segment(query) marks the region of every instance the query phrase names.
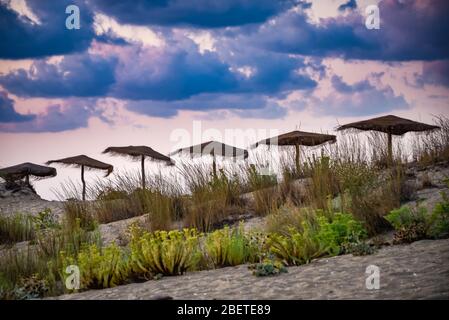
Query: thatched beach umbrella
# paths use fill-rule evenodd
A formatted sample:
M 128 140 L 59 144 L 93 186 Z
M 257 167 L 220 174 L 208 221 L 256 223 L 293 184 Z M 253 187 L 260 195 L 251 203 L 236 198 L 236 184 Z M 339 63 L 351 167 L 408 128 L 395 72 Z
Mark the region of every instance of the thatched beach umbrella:
M 252 147 L 257 147 L 262 144 L 267 145 L 290 146 L 295 146 L 296 151 L 296 155 L 295 159 L 296 167 L 297 172 L 299 172 L 300 166 L 300 146 L 317 146 L 328 142 L 332 143 L 336 142 L 336 136 L 332 135 L 316 133 L 299 131 L 295 131 L 289 132 L 281 135 L 259 141 Z
M 207 155 L 211 155 L 213 158 L 213 173 L 215 178 L 217 176 L 216 171 L 216 156 L 226 157 L 231 158 L 238 158 L 240 157 L 244 159 L 248 158 L 248 151 L 216 141 L 210 141 L 200 144 L 176 150 L 170 154 L 170 156 L 181 153 L 187 153 L 192 156 L 197 155 L 202 156 Z
M 32 163 L 28 162 L 9 167 L 0 169 L 0 175 L 3 179 L 13 181 L 20 180 L 24 178 L 27 184 L 29 185 L 30 176 L 34 177 L 38 179 L 42 179 L 56 176 L 57 172 L 55 168 L 39 165 Z
M 157 161 L 161 161 L 169 165 L 174 165 L 174 162 L 168 157 L 156 151 L 149 147 L 145 146 L 129 146 L 125 147 L 109 147 L 103 151 L 103 154 L 107 154 L 105 153 L 116 155 L 127 156 L 134 160 L 140 159 L 141 161 L 142 185 L 142 189 L 145 189 L 145 158 L 147 157 L 153 160 Z
M 417 122 L 392 115 L 387 115 L 362 121 L 350 123 L 337 128 L 338 131 L 350 129 L 353 129 L 365 131 L 377 131 L 385 133 L 388 135 L 388 147 L 387 145 L 388 160 L 390 164 L 393 162 L 392 139 L 392 135 L 400 136 L 408 132 L 421 132 L 441 129 L 438 126 Z
M 46 163 L 48 165 L 52 163 L 59 163 L 68 166 L 81 167 L 81 179 L 83 186 L 82 197 L 83 201 L 85 200 L 86 184 L 84 178 L 84 172 L 85 168 L 89 169 L 93 169 L 106 170 L 107 172 L 105 176 L 106 178 L 113 170 L 113 166 L 109 164 L 93 159 L 85 155 L 80 155 L 78 156 L 70 157 L 62 159 L 56 160 L 51 160 Z

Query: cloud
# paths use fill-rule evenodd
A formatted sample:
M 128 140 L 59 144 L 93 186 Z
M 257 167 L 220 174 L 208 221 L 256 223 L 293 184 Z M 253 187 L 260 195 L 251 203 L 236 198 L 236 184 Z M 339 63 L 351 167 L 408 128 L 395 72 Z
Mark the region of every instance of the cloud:
M 207 50 L 201 53 L 197 44 L 189 38 L 175 39 L 167 38 L 168 45 L 159 47 L 139 45 L 120 46 L 97 44 L 97 53 L 89 52 L 64 56 L 60 62 L 40 60 L 34 62 L 29 70 L 22 69 L 16 70 L 0 77 L 0 84 L 11 93 L 23 97 L 87 97 L 108 96 L 124 100 L 144 100 L 167 101 L 184 100 L 196 95 L 211 93 L 236 94 L 258 93 L 270 96 L 282 96 L 293 90 L 312 89 L 317 84 L 306 71 L 307 68 L 317 69 L 320 62 L 305 63 L 303 58 L 295 57 L 288 57 L 283 54 L 262 51 L 254 48 L 222 47 L 221 53 Z
M 295 2 L 291 0 L 260 0 L 256 1 L 240 0 L 229 0 L 225 1 L 219 0 L 139 0 L 135 1 L 125 0 L 94 0 L 93 3 L 95 9 L 105 14 L 113 17 L 121 23 L 141 25 L 182 26 L 188 26 L 202 28 L 216 28 L 230 26 L 236 26 L 254 23 L 260 23 L 266 20 L 270 17 L 291 6 Z
M 351 84 L 344 82 L 342 78 L 334 75 L 331 79 L 332 91 L 328 94 L 320 97 L 313 93 L 304 96 L 304 99 L 291 102 L 292 107 L 298 110 L 303 110 L 308 108 L 318 115 L 347 116 L 368 116 L 397 110 L 406 109 L 410 107 L 408 103 L 402 95 L 397 95 L 390 86 L 381 85 L 375 86 L 372 82 L 378 80 L 378 75 L 374 74 L 364 80 Z
M 35 115 L 31 114 L 24 115 L 16 112 L 14 106 L 14 101 L 8 97 L 7 93 L 3 91 L 0 91 L 0 124 L 3 123 L 24 122 L 32 120 L 35 118 Z
M 88 126 L 88 120 L 92 117 L 98 117 L 104 121 L 106 120 L 102 115 L 101 110 L 97 109 L 94 102 L 90 101 L 76 100 L 70 99 L 61 104 L 56 104 L 48 106 L 45 112 L 34 115 L 25 121 L 18 121 L 0 122 L 0 132 L 26 132 L 30 133 L 49 132 L 59 132 L 81 128 L 84 128 Z
M 250 94 L 200 94 L 185 100 L 173 101 L 157 101 L 151 100 L 129 101 L 126 106 L 129 111 L 150 116 L 168 118 L 176 116 L 180 110 L 202 111 L 206 112 L 214 110 L 227 110 L 242 117 L 249 118 L 279 118 L 285 115 L 285 110 L 275 103 L 270 101 L 266 96 Z
M 34 22 L 25 16 L 22 16 L 11 8 L 5 1 L 0 1 L 0 37 L 1 41 L 0 52 L 0 58 L 5 59 L 14 59 L 35 58 L 79 52 L 86 50 L 95 35 L 92 26 L 93 18 L 90 10 L 83 0 L 27 0 L 26 3 L 28 7 L 33 14 L 38 19 L 39 23 Z M 65 26 L 65 20 L 68 16 L 65 12 L 66 7 L 71 4 L 76 4 L 80 9 L 80 22 L 81 28 L 78 30 L 68 30 Z
M 231 112 L 241 118 L 248 119 L 275 119 L 284 118 L 288 112 L 287 108 L 281 107 L 278 103 L 271 101 L 267 101 L 263 106 L 263 107 L 251 109 L 243 109 L 231 110 Z
M 195 94 L 230 91 L 236 89 L 238 85 L 236 77 L 229 69 L 229 65 L 221 61 L 215 53 L 207 51 L 203 54 L 199 54 L 196 47 L 185 48 L 169 46 L 162 48 L 146 48 L 135 46 L 126 51 L 125 56 L 118 66 L 116 74 L 116 82 L 111 90 L 110 95 L 117 98 L 135 100 L 178 100 L 187 98 Z
M 219 47 L 225 60 L 229 62 L 233 70 L 239 72 L 239 85 L 238 92 L 244 92 L 261 93 L 273 96 L 282 96 L 291 91 L 296 90 L 313 89 L 318 84 L 312 79 L 312 75 L 307 72 L 308 68 L 316 69 L 322 63 L 314 61 L 306 63 L 303 57 L 293 57 L 282 54 L 242 46 L 238 43 L 228 42 Z
M 114 71 L 117 60 L 113 58 L 106 58 L 85 53 L 65 56 L 59 63 L 53 63 L 43 60 L 38 60 L 34 62 L 29 70 L 20 69 L 0 77 L 0 84 L 11 93 L 24 97 L 44 97 L 48 98 L 59 97 L 88 97 L 105 95 L 115 80 Z
M 357 9 L 357 4 L 356 0 L 347 0 L 349 1 L 339 6 L 338 9 L 340 11 L 352 10 Z
M 423 69 L 422 74 L 417 75 L 416 80 L 417 85 L 422 86 L 426 84 L 443 86 L 445 87 L 449 87 L 449 60 L 438 60 L 440 61 L 423 62 Z
M 338 57 L 346 59 L 354 59 L 392 61 L 431 60 L 445 59 L 449 58 L 449 41 L 447 35 L 449 31 L 449 2 L 445 0 L 411 0 L 407 1 L 391 0 L 384 0 L 379 3 L 380 15 L 381 19 L 380 30 L 368 30 L 365 26 L 365 17 L 358 10 L 353 10 L 347 14 L 320 20 L 319 24 L 311 23 L 305 11 L 292 11 L 284 12 L 274 19 L 275 23 L 266 23 L 255 33 L 240 36 L 240 41 L 245 41 L 269 50 L 288 53 L 326 57 Z
M 332 75 L 331 82 L 332 86 L 337 92 L 341 93 L 348 94 L 369 90 L 374 88 L 371 84 L 368 79 L 363 80 L 352 85 L 347 84 L 343 81 L 342 77 L 334 75 L 333 77 Z

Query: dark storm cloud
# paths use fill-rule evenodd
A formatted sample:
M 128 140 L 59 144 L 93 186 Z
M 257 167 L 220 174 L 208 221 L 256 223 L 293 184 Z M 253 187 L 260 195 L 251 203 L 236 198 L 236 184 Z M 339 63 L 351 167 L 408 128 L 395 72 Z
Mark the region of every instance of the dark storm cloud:
M 324 57 L 384 61 L 425 60 L 423 71 L 416 79 L 416 83 L 448 86 L 449 32 L 449 0 L 384 0 L 380 2 L 381 30 L 366 30 L 362 7 L 358 12 L 356 1 L 350 0 L 340 6 L 340 11 L 346 11 L 336 17 L 323 19 L 318 23 L 311 22 L 308 14 L 313 8 L 309 2 L 295 0 L 298 10 L 289 10 L 293 1 L 207 0 L 119 1 L 93 0 L 85 3 L 81 0 L 67 1 L 27 0 L 27 4 L 42 23 L 36 24 L 18 15 L 4 4 L 0 2 L 0 59 L 38 58 L 29 70 L 21 69 L 0 76 L 0 85 L 10 93 L 22 97 L 64 98 L 111 97 L 126 101 L 130 111 L 151 116 L 170 118 L 177 115 L 180 110 L 203 111 L 225 109 L 241 117 L 278 118 L 285 115 L 286 109 L 277 104 L 273 99 L 284 99 L 289 93 L 299 90 L 306 91 L 316 110 L 321 114 L 350 115 L 367 115 L 409 107 L 403 96 L 395 94 L 390 86 L 373 85 L 370 78 L 350 85 L 337 76 L 330 78 L 333 92 L 324 97 L 311 97 L 318 82 L 326 77 L 326 70 L 321 61 Z M 5 94 L 0 100 L 1 131 L 57 132 L 86 126 L 90 117 L 102 117 L 96 105 L 75 100 L 67 104 L 52 105 L 45 114 L 23 115 L 16 112 L 12 100 Z M 94 9 L 114 18 L 120 23 L 154 26 L 165 42 L 164 46 L 158 48 L 123 39 L 112 32 L 95 36 L 92 25 Z M 215 51 L 200 52 L 196 43 L 178 34 L 207 28 L 215 40 Z M 81 8 L 81 30 L 67 30 L 65 26 L 65 7 L 73 2 Z M 54 55 L 64 55 L 58 64 L 41 58 Z M 101 55 L 92 53 L 100 47 Z M 94 38 L 92 50 L 87 51 Z
M 24 97 L 43 97 L 47 98 L 60 97 L 88 97 L 105 95 L 115 80 L 114 75 L 115 66 L 117 61 L 113 58 L 106 59 L 99 56 L 85 53 L 65 56 L 59 64 L 49 63 L 48 61 L 40 60 L 35 61 L 29 70 L 20 69 L 0 77 L 0 84 L 10 92 L 16 95 Z
M 260 23 L 272 16 L 290 7 L 293 3 L 299 1 L 286 0 L 176 0 L 93 0 L 94 9 L 113 17 L 122 23 L 138 25 L 187 26 L 202 28 L 214 28 L 230 26 L 236 26 L 254 23 Z
M 122 99 L 139 100 L 175 100 L 184 99 L 196 94 L 211 92 L 228 92 L 236 89 L 238 85 L 236 77 L 229 69 L 229 65 L 221 61 L 215 53 L 209 52 L 200 54 L 196 48 L 182 48 L 168 47 L 164 50 L 154 49 L 144 49 L 136 47 L 130 49 L 125 61 L 122 61 L 117 70 L 117 80 L 110 93 L 114 97 Z
M 152 100 L 169 101 L 184 100 L 193 96 L 206 93 L 246 93 L 281 96 L 290 91 L 315 88 L 316 84 L 309 75 L 299 72 L 307 67 L 303 59 L 285 57 L 284 55 L 256 50 L 243 50 L 234 54 L 233 58 L 219 56 L 217 52 L 199 52 L 197 47 L 190 39 L 181 46 L 169 46 L 162 48 L 147 48 L 136 46 L 123 48 L 122 54 L 103 57 L 87 53 L 65 56 L 59 64 L 41 60 L 36 61 L 29 70 L 20 69 L 0 77 L 0 84 L 11 93 L 24 97 L 86 97 L 109 96 L 125 100 Z M 250 75 L 244 75 L 245 67 L 251 71 Z
M 92 13 L 82 0 L 26 0 L 27 5 L 33 13 L 39 19 L 40 24 L 34 23 L 25 17 L 20 16 L 14 11 L 4 2 L 0 2 L 0 59 L 19 59 L 44 57 L 54 55 L 61 55 L 76 52 L 81 52 L 87 49 L 94 35 L 92 26 L 93 20 Z M 65 13 L 66 7 L 71 4 L 76 4 L 80 9 L 80 29 L 68 30 L 65 25 L 65 21 L 68 15 Z
M 365 26 L 365 18 L 360 12 L 352 11 L 349 15 L 323 19 L 317 24 L 310 23 L 305 12 L 286 12 L 277 17 L 275 24 L 266 25 L 257 32 L 242 37 L 240 41 L 247 41 L 273 51 L 325 57 L 339 57 L 347 59 L 359 59 L 389 61 L 427 60 L 445 59 L 449 57 L 449 19 L 449 1 L 443 0 L 410 0 L 406 1 L 390 0 L 384 0 L 379 3 L 381 21 L 380 30 L 368 30 Z

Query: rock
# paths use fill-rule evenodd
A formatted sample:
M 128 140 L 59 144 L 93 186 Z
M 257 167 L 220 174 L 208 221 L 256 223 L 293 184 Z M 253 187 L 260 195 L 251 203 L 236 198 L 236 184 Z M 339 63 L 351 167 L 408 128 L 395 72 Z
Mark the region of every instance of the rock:
M 115 242 L 116 244 L 121 245 L 126 245 L 129 239 L 128 238 L 127 231 L 129 227 L 132 223 L 144 224 L 148 216 L 145 215 L 118 221 L 111 222 L 107 224 L 100 224 L 99 229 L 101 235 L 101 239 L 104 245 L 107 245 Z
M 37 194 L 33 187 L 24 183 L 20 181 L 16 182 L 10 182 L 0 183 L 0 198 L 4 198 L 2 199 L 8 198 L 15 197 L 13 198 L 23 197 L 31 199 L 41 199 Z

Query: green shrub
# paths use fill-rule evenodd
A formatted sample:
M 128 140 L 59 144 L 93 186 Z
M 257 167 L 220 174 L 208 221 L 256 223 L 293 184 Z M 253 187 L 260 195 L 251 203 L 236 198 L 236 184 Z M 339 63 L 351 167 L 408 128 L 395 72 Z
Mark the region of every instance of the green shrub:
M 36 299 L 41 298 L 45 296 L 49 290 L 48 286 L 48 282 L 44 279 L 40 278 L 38 274 L 35 274 L 28 277 L 22 278 L 17 286 L 13 289 L 13 298 L 17 300 L 21 300 Z
M 436 204 L 431 214 L 428 214 L 426 207 L 411 208 L 408 206 L 403 206 L 398 209 L 393 210 L 385 218 L 395 227 L 395 243 L 409 243 L 423 239 L 427 239 L 444 238 L 449 236 L 449 203 L 448 194 L 442 193 L 443 200 Z
M 66 267 L 70 265 L 77 265 L 80 270 L 80 281 L 81 289 L 94 289 L 109 288 L 126 282 L 130 274 L 130 264 L 127 255 L 117 245 L 113 244 L 104 248 L 100 248 L 94 244 L 90 245 L 84 244 L 76 257 L 66 255 L 64 251 L 61 252 L 61 258 L 63 262 L 63 268 L 62 272 L 64 273 Z
M 344 253 L 349 254 L 351 254 L 355 256 L 361 256 L 370 255 L 376 252 L 376 248 L 363 241 L 360 242 L 352 243 L 348 243 L 344 245 L 343 244 L 343 248 Z
M 58 221 L 58 217 L 54 214 L 52 213 L 51 209 L 47 208 L 46 209 L 40 212 L 35 216 L 32 216 L 31 218 L 33 222 L 35 230 L 42 230 L 54 228 L 59 228 L 60 226 L 59 222 Z
M 167 275 L 179 275 L 184 273 L 189 270 L 193 270 L 197 269 L 202 257 L 199 247 L 199 240 L 200 234 L 194 229 L 185 229 L 182 231 L 157 231 L 152 233 L 142 232 L 133 225 L 131 228 L 131 259 L 133 271 L 149 279 L 158 274 Z
M 284 265 L 280 261 L 276 260 L 264 259 L 261 263 L 253 264 L 248 267 L 251 270 L 253 270 L 253 275 L 258 276 L 256 277 L 273 276 L 278 275 L 283 273 L 287 273 L 288 271 Z
M 245 234 L 242 223 L 238 228 L 230 228 L 227 226 L 220 230 L 216 230 L 207 236 L 205 240 L 205 249 L 207 256 L 215 267 L 222 267 L 239 265 L 247 262 L 254 261 L 258 255 L 258 250 L 257 243 L 252 240 Z
M 390 214 L 386 216 L 386 219 L 392 224 L 395 229 L 395 234 L 394 243 L 409 243 L 423 239 L 427 238 L 427 232 L 429 225 L 426 216 L 428 211 L 423 207 L 412 209 L 407 206 L 403 206 L 398 209 L 392 210 Z
M 429 236 L 433 238 L 444 238 L 449 236 L 449 197 L 446 193 L 442 192 L 441 193 L 443 201 L 437 203 L 433 211 L 429 221 L 430 225 L 428 232 Z
M 366 238 L 367 234 L 361 223 L 357 221 L 349 214 L 339 213 L 335 213 L 331 219 L 331 221 L 323 215 L 318 215 L 319 232 L 318 230 L 317 238 L 328 254 L 333 255 L 337 255 L 341 253 L 342 245 L 348 243 L 355 243 Z
M 303 217 L 301 223 L 295 227 L 289 227 L 287 234 L 282 235 L 275 233 L 269 234 L 268 239 L 268 245 L 269 251 L 288 265 L 298 265 L 308 263 L 313 259 L 317 258 L 324 255 L 337 255 L 343 252 L 342 247 L 348 243 L 354 243 L 366 238 L 367 234 L 361 223 L 355 220 L 351 215 L 342 213 L 335 213 L 329 217 L 325 216 L 323 211 L 318 210 L 313 214 L 309 213 Z
M 401 228 L 407 228 L 417 224 L 426 224 L 426 217 L 427 211 L 424 207 L 420 207 L 416 210 L 412 210 L 409 206 L 402 206 L 401 208 L 397 209 L 391 211 L 390 214 L 385 217 L 393 226 L 397 230 Z

